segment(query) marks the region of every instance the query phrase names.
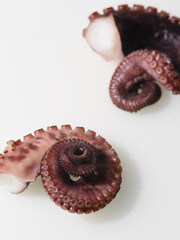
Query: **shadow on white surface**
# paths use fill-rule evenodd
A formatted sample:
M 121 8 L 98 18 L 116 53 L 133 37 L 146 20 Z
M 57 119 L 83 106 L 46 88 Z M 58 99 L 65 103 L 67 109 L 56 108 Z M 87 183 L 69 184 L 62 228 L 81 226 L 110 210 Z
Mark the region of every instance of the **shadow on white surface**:
M 47 194 L 45 192 L 41 179 L 41 178 L 42 177 L 38 176 L 35 182 L 30 183 L 26 190 L 20 194 L 22 194 L 22 196 L 27 197 L 38 197 L 42 198 L 42 196 L 45 196 L 46 198 Z
M 141 182 L 139 171 L 135 163 L 134 159 L 130 159 L 130 158 L 127 153 L 126 153 L 120 149 L 120 153 L 119 156 L 122 162 L 122 166 L 123 170 L 122 175 L 122 181 L 121 188 L 115 199 L 113 199 L 111 203 L 104 208 L 99 211 L 98 212 L 87 215 L 82 215 L 82 217 L 86 220 L 90 222 L 100 222 L 98 223 L 105 222 L 110 222 L 118 220 L 124 217 L 129 214 L 128 213 L 132 211 L 138 199 L 140 191 L 141 191 L 141 186 L 140 182 Z

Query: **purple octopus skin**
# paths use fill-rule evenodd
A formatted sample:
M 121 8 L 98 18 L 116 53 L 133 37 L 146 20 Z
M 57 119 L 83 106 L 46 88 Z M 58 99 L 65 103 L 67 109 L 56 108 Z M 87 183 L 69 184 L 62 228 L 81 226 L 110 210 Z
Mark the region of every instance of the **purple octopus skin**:
M 0 185 L 4 187 L 12 193 L 19 193 L 25 190 L 30 182 L 34 182 L 40 173 L 41 175 L 44 187 L 51 198 L 57 205 L 70 212 L 83 213 L 87 213 L 94 212 L 106 206 L 116 195 L 120 188 L 122 167 L 121 169 L 120 161 L 117 154 L 106 140 L 91 130 L 85 131 L 84 127 L 77 127 L 73 130 L 70 125 L 62 125 L 61 128 L 54 126 L 48 127 L 47 130 L 40 129 L 34 132 L 34 135 L 30 134 L 24 137 L 24 140 L 10 141 L 4 151 L 0 156 Z
M 102 15 L 96 12 L 89 17 L 90 23 L 88 27 L 83 31 L 83 35 L 94 51 L 98 53 L 107 60 L 116 60 L 121 61 L 112 78 L 109 89 L 111 99 L 116 106 L 125 110 L 132 112 L 137 111 L 146 106 L 154 103 L 158 101 L 161 95 L 161 90 L 157 82 L 164 86 L 174 94 L 180 94 L 180 80 L 179 76 L 180 72 L 180 19 L 176 17 L 169 17 L 168 13 L 164 11 L 158 12 L 156 8 L 151 7 L 145 8 L 140 5 L 135 5 L 131 8 L 127 5 L 120 5 L 117 10 L 110 8 L 105 9 Z

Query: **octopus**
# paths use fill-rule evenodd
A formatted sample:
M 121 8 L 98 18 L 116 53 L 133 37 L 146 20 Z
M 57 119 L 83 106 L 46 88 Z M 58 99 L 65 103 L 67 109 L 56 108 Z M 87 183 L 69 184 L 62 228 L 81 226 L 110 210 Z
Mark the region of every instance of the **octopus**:
M 45 130 L 43 129 L 36 130 L 33 135 L 31 134 L 26 135 L 23 140 L 11 141 L 7 142 L 7 146 L 4 151 L 0 156 L 0 185 L 7 189 L 12 193 L 19 193 L 25 190 L 29 184 L 35 180 L 40 175 L 46 192 L 55 203 L 55 204 L 68 211 L 74 213 L 88 213 L 97 211 L 105 207 L 116 195 L 120 189 L 122 168 L 121 167 L 119 158 L 117 154 L 110 144 L 102 137 L 91 130 L 86 130 L 82 127 L 77 127 L 73 130 L 70 125 L 63 125 L 59 128 L 53 125 Z
M 140 5 L 134 5 L 132 8 L 127 5 L 120 5 L 117 10 L 111 7 L 104 10 L 102 15 L 97 12 L 92 13 L 89 18 L 90 22 L 87 28 L 83 30 L 83 35 L 92 49 L 108 61 L 112 60 L 116 60 L 120 62 L 113 75 L 109 87 L 109 91 L 112 101 L 117 107 L 130 112 L 136 112 L 146 106 L 153 104 L 159 100 L 161 96 L 161 85 L 174 94 L 180 94 L 180 18 L 174 16 L 170 17 L 168 13 L 164 11 L 158 12 L 156 8 L 152 7 L 145 8 Z

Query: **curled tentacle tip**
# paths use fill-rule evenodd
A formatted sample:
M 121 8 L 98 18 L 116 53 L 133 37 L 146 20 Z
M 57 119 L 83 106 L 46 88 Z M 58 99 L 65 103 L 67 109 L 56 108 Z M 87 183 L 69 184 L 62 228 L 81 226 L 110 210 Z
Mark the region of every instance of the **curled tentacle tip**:
M 64 145 L 60 151 L 59 157 L 59 161 L 61 166 L 64 170 L 66 172 L 70 175 L 79 177 L 83 176 L 87 176 L 91 174 L 95 169 L 96 156 L 95 149 L 93 146 L 86 142 L 82 140 L 72 139 L 73 140 L 69 139 L 65 141 L 64 140 Z
M 120 188 L 121 178 L 121 169 L 120 162 L 117 155 L 110 145 L 105 140 L 103 143 L 101 137 L 91 136 L 88 131 L 77 135 L 77 139 L 66 139 L 56 143 L 50 147 L 44 155 L 41 164 L 41 174 L 44 187 L 52 200 L 60 207 L 74 213 L 87 213 L 94 212 L 106 206 L 116 195 Z
M 123 60 L 117 68 L 113 76 L 111 81 L 109 90 L 111 99 L 116 106 L 130 112 L 137 111 L 146 106 L 154 103 L 158 101 L 161 95 L 161 91 L 159 86 L 154 82 L 156 81 L 162 85 L 168 90 L 173 92 L 173 94 L 179 94 L 180 92 L 179 78 L 177 72 L 173 68 L 171 60 L 164 54 L 160 52 L 156 51 L 152 51 L 146 49 L 134 51 L 125 58 Z

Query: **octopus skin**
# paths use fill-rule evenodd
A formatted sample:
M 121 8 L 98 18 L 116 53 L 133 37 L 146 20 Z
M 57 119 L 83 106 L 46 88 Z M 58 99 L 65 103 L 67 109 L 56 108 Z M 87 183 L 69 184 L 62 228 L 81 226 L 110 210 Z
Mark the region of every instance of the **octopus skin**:
M 15 141 L 12 140 L 7 142 L 7 146 L 4 150 L 3 154 L 0 155 L 0 185 L 8 190 L 13 193 L 19 193 L 26 189 L 29 183 L 35 181 L 37 177 L 40 173 L 40 166 L 41 160 L 45 152 L 49 147 L 60 139 L 67 135 L 66 134 L 68 126 L 62 126 L 60 130 L 56 126 L 52 126 L 47 128 L 47 130 L 40 129 L 34 132 L 34 135 L 30 134 L 24 136 L 23 141 L 19 140 Z
M 103 15 L 95 12 L 89 16 L 90 21 L 89 26 L 83 31 L 83 35 L 93 50 L 107 60 L 118 60 L 120 63 L 112 77 L 109 89 L 111 99 L 116 106 L 126 111 L 135 112 L 142 108 L 158 101 L 161 96 L 161 90 L 159 84 L 163 86 L 174 94 L 180 94 L 180 80 L 179 76 L 180 72 L 180 19 L 176 17 L 170 17 L 168 13 L 164 11 L 158 12 L 156 8 L 150 7 L 145 8 L 140 5 L 134 5 L 132 8 L 127 5 L 120 5 L 117 10 L 110 8 L 105 9 Z
M 46 191 L 52 200 L 60 207 L 74 213 L 88 213 L 97 211 L 107 205 L 116 195 L 120 188 L 121 180 L 121 173 L 122 169 L 120 163 L 117 153 L 113 150 L 111 145 L 103 138 L 91 130 L 85 131 L 84 127 L 77 127 L 73 130 L 70 125 L 62 125 L 61 128 L 54 126 L 48 127 L 47 130 L 40 129 L 34 132 L 34 135 L 30 134 L 24 137 L 24 141 L 9 141 L 7 146 L 1 156 L 0 163 L 0 185 L 6 187 L 11 193 L 20 193 L 27 187 L 30 182 L 35 181 L 37 176 L 41 174 L 43 184 Z

